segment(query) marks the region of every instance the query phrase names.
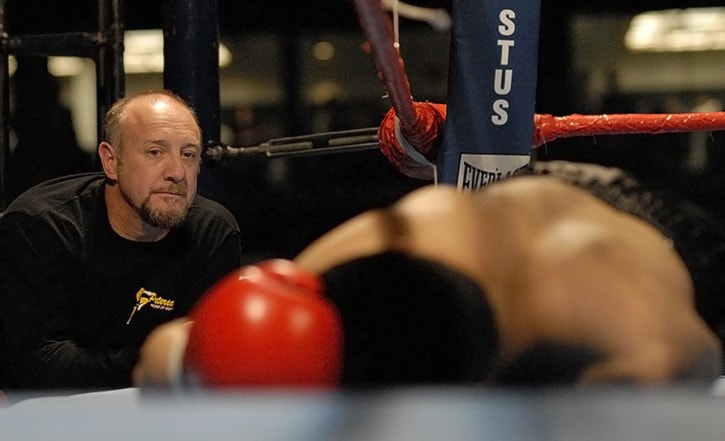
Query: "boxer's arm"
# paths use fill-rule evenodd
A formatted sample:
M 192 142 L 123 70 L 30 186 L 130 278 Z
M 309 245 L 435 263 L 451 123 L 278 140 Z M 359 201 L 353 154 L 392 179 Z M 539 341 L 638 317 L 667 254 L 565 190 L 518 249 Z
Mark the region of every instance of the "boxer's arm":
M 192 322 L 189 318 L 180 318 L 161 325 L 153 330 L 146 339 L 140 350 L 138 362 L 133 371 L 133 385 L 140 387 L 168 387 L 181 383 L 183 371 L 183 361 Z

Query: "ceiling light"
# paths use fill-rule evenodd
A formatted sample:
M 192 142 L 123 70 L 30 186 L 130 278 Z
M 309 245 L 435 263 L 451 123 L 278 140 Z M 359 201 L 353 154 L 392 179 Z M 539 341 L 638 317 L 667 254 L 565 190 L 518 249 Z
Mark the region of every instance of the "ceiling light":
M 58 77 L 69 76 L 73 76 L 81 74 L 86 65 L 85 60 L 77 57 L 49 57 L 47 65 L 48 67 L 48 71 L 54 76 Z
M 163 43 L 163 31 L 159 30 L 140 30 L 126 31 L 124 37 L 124 73 L 158 73 L 163 72 L 164 64 Z M 58 77 L 79 75 L 86 67 L 85 59 L 77 57 L 58 57 L 50 56 L 48 60 L 48 70 L 52 75 Z M 219 43 L 219 67 L 225 67 L 231 63 L 232 55 L 229 49 L 224 45 Z M 9 56 L 9 73 L 11 77 L 17 68 L 15 57 Z
M 312 49 L 313 57 L 320 61 L 328 61 L 332 59 L 335 55 L 335 47 L 332 43 L 325 41 L 321 41 L 314 44 Z
M 150 30 L 134 30 L 126 31 L 124 35 L 124 69 L 126 73 L 156 73 L 163 72 L 164 62 L 163 48 L 164 42 L 162 29 L 152 29 Z M 228 48 L 220 42 L 219 47 L 219 67 L 225 67 L 231 63 L 232 55 Z
M 645 12 L 634 17 L 625 36 L 625 44 L 627 48 L 636 51 L 669 52 L 725 50 L 725 8 L 721 7 L 705 8 L 675 9 Z

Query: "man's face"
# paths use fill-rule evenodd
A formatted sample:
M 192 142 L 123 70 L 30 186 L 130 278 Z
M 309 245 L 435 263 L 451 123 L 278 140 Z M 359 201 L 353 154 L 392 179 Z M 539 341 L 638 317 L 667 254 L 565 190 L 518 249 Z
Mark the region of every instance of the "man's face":
M 122 125 L 123 145 L 116 165 L 117 183 L 122 196 L 144 222 L 154 227 L 168 229 L 176 227 L 184 221 L 190 205 L 196 193 L 201 151 L 199 128 L 191 114 L 184 108 L 168 98 L 151 97 L 136 103 L 130 103 Z

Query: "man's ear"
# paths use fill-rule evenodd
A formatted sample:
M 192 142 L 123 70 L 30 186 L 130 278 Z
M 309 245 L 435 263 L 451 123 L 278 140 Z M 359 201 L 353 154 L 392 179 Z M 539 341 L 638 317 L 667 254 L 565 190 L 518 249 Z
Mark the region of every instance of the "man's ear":
M 117 173 L 118 157 L 116 148 L 108 142 L 104 141 L 99 144 L 98 153 L 104 173 L 110 180 L 117 180 Z

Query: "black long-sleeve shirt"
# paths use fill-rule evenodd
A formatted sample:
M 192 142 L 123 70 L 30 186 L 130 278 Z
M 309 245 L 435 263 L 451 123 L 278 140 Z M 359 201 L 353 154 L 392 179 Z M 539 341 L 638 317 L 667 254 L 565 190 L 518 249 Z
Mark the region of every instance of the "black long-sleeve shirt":
M 240 231 L 234 217 L 222 206 L 200 196 L 196 196 L 184 224 L 158 242 L 135 242 L 122 238 L 111 229 L 103 194 L 105 178 L 100 174 L 87 174 L 53 180 L 33 188 L 14 201 L 0 219 L 0 366 L 0 387 L 7 389 L 57 389 L 80 390 L 123 387 L 131 385 L 130 375 L 137 358 L 139 348 L 148 333 L 159 324 L 184 315 L 211 285 L 241 265 Z

